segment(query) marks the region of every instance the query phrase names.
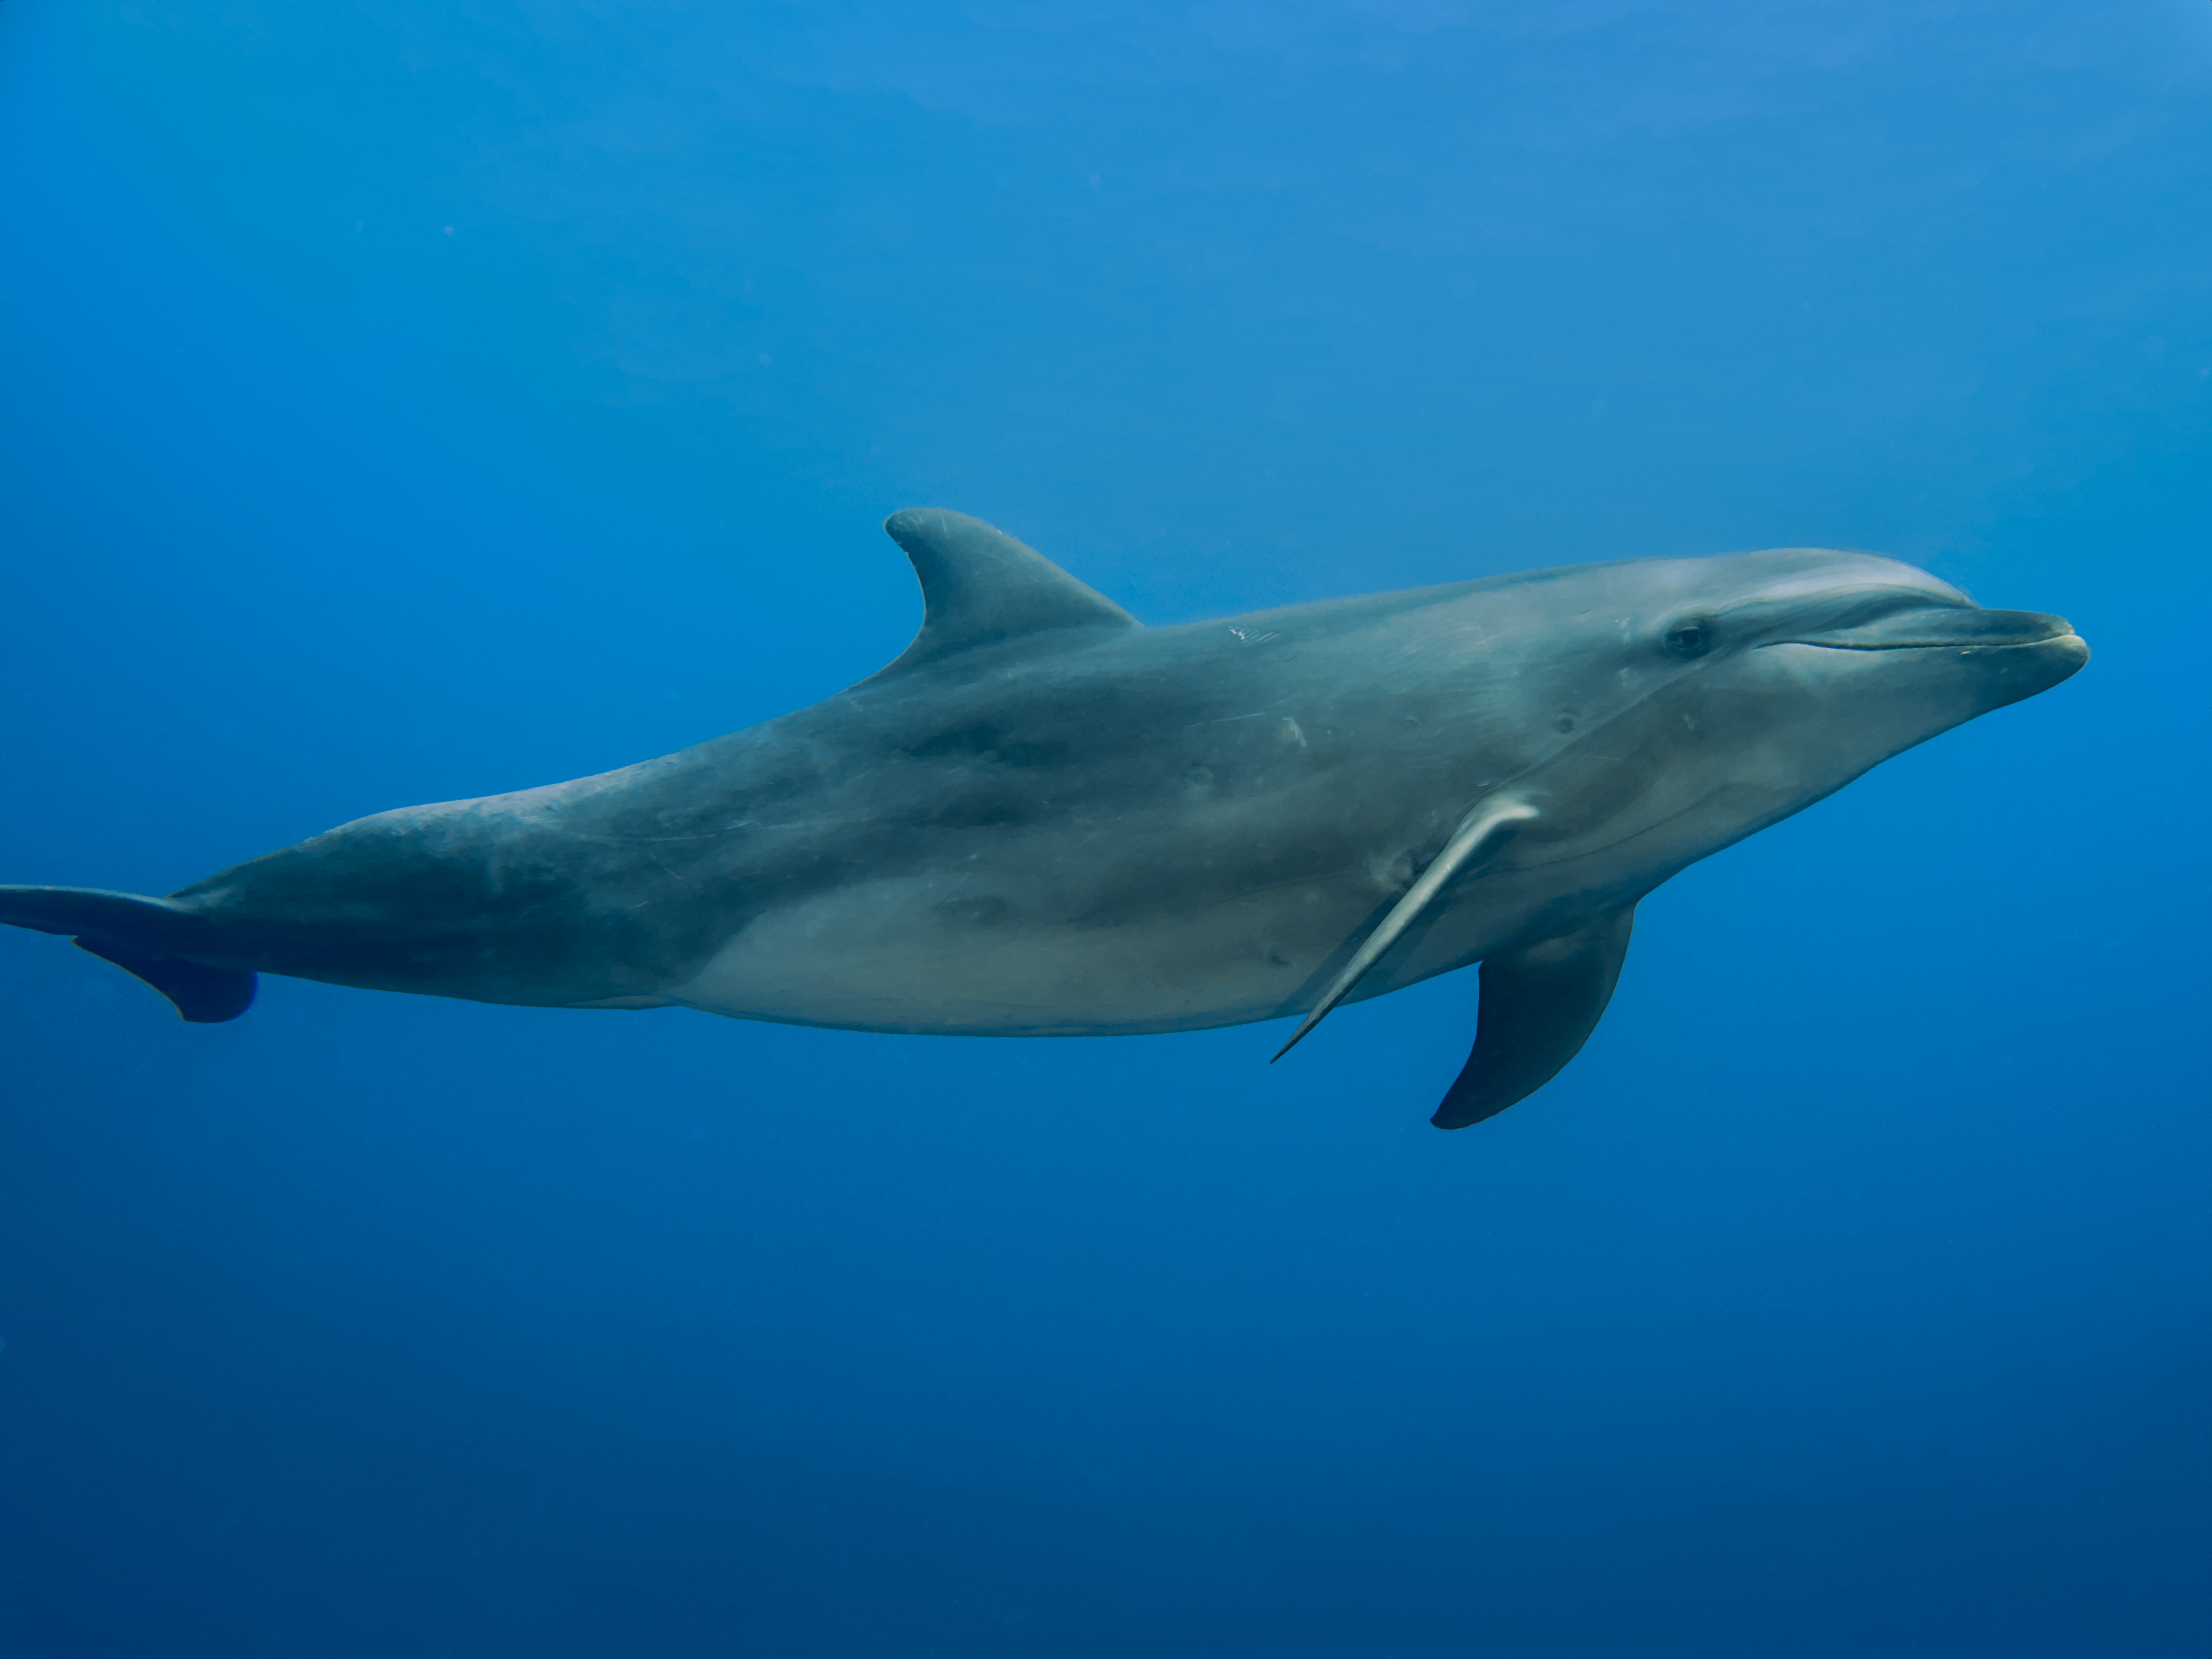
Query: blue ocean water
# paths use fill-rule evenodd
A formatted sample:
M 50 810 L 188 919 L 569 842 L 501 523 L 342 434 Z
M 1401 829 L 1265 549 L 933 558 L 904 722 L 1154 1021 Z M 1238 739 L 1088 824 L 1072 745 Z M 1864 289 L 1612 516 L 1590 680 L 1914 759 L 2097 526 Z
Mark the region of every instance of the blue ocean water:
M 1279 1026 L 1081 1042 L 908 1039 L 653 1015 L 522 1011 L 269 980 L 245 1019 L 188 1027 L 143 986 L 56 939 L 0 929 L 0 1649 L 13 1656 L 2199 1656 L 2212 1647 L 2212 1134 L 2203 1066 L 2212 389 L 2212 9 L 2198 0 L 1123 0 L 690 3 L 13 0 L 0 14 L 0 371 L 7 610 L 0 878 L 159 892 L 369 811 L 557 781 L 661 753 L 820 699 L 896 655 L 920 609 L 883 514 L 928 503 L 990 519 L 1152 623 L 1583 560 L 1810 544 L 1890 551 L 2003 605 L 2069 615 L 2098 653 L 2077 680 L 1920 748 L 1654 894 L 1605 1025 L 1557 1083 L 1487 1125 L 1444 1136 L 1425 1122 L 1472 1034 L 1471 975 L 1347 1009 L 1278 1067 Z

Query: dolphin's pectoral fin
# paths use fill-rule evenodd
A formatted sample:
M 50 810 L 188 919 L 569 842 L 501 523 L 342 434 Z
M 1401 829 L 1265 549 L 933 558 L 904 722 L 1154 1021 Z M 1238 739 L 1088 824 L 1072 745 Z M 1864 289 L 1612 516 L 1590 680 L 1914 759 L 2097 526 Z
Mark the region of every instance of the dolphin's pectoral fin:
M 1538 816 L 1536 810 L 1513 796 L 1482 803 L 1466 815 L 1445 846 L 1346 963 L 1269 1063 L 1280 1060 L 1342 1000 L 1423 911 L 1451 878 L 1512 827 Z
M 1139 626 L 1128 613 L 1021 543 L 968 515 L 943 509 L 904 509 L 885 520 L 884 529 L 908 555 L 922 588 L 926 611 L 922 627 L 908 650 L 871 679 L 879 679 L 980 645 L 1054 630 L 1127 629 Z
M 1478 1035 L 1468 1062 L 1431 1121 L 1441 1129 L 1458 1129 L 1492 1116 L 1542 1087 L 1574 1057 L 1594 1031 L 1609 1001 L 1621 969 L 1632 926 L 1633 907 L 1630 905 L 1577 932 L 1486 959 L 1481 964 Z
M 130 971 L 168 998 L 188 1023 L 221 1023 L 244 1012 L 254 998 L 257 977 L 250 971 L 211 966 L 176 952 L 205 945 L 205 923 L 189 905 L 178 901 L 100 890 L 42 886 L 0 886 L 0 923 L 73 938 L 79 948 Z
M 258 980 L 252 972 L 212 966 L 131 945 L 98 935 L 78 935 L 73 941 L 80 949 L 123 968 L 154 988 L 175 1005 L 183 1020 L 191 1023 L 222 1023 L 243 1014 L 255 998 Z

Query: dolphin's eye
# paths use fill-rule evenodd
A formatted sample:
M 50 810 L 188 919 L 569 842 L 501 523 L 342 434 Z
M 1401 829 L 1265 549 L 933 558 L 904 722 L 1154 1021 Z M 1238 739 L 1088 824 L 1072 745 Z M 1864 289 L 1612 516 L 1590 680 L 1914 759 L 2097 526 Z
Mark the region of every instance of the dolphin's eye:
M 1711 650 L 1713 641 L 1713 626 L 1706 618 L 1692 617 L 1679 621 L 1668 628 L 1664 636 L 1665 647 L 1674 655 L 1686 659 L 1701 657 Z

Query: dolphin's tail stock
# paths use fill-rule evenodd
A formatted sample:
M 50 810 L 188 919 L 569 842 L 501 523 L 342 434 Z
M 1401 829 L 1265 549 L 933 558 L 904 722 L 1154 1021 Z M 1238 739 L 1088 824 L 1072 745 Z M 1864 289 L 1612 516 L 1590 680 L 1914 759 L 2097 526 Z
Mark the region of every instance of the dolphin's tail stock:
M 256 993 L 256 975 L 250 971 L 210 965 L 192 958 L 207 923 L 191 910 L 174 901 L 98 890 L 64 887 L 0 886 L 0 923 L 71 937 L 79 948 L 123 968 L 167 996 L 187 1023 L 219 1023 L 236 1018 L 248 1008 Z

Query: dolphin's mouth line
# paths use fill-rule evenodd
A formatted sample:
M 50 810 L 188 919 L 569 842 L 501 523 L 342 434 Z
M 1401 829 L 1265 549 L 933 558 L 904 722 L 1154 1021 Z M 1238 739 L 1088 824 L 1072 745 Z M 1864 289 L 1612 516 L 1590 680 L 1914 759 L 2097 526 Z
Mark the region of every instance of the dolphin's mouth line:
M 1869 652 L 1899 650 L 2015 648 L 2045 644 L 2075 635 L 2071 623 L 2063 618 L 2042 613 L 1930 606 L 1900 611 L 1855 625 L 1814 629 L 1796 638 L 1767 641 L 1769 645 L 1803 645 L 1818 648 Z
M 1952 639 L 1875 642 L 1812 639 L 1768 641 L 1758 648 L 1771 648 L 1777 646 L 1796 645 L 1821 649 L 1873 653 L 1891 651 L 1953 649 L 1964 650 L 1999 650 L 2028 648 L 2080 636 L 2069 632 L 2028 640 L 2006 641 Z

